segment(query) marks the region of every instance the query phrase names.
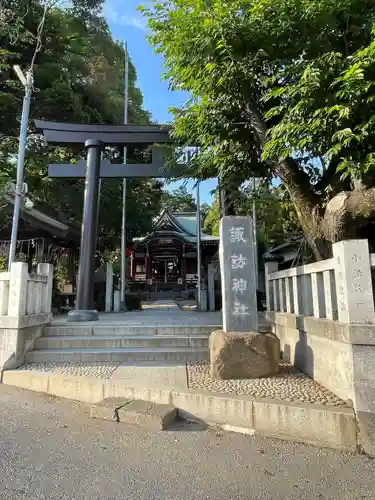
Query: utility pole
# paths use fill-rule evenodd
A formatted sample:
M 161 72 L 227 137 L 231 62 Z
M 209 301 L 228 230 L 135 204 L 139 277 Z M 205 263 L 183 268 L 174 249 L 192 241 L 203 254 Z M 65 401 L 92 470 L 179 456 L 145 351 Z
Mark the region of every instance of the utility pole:
M 23 193 L 24 169 L 24 164 L 27 139 L 27 133 L 31 100 L 33 84 L 33 75 L 31 70 L 27 71 L 26 77 L 19 66 L 14 66 L 14 69 L 18 77 L 24 86 L 25 92 L 23 103 L 19 140 L 18 156 L 17 161 L 17 172 L 16 185 L 13 216 L 10 247 L 9 252 L 8 270 L 10 270 L 11 266 L 15 259 L 16 251 L 18 228 L 19 218 Z
M 121 286 L 121 306 L 123 310 L 126 310 L 126 235 L 126 195 L 127 183 L 126 178 L 123 178 L 122 195 L 122 221 L 121 244 L 121 274 L 120 278 Z M 124 124 L 128 125 L 128 112 L 129 90 L 129 61 L 127 45 L 125 43 L 125 80 L 124 103 Z M 123 156 L 123 163 L 127 164 L 127 147 L 124 145 Z
M 196 192 L 197 214 L 196 228 L 197 236 L 197 276 L 198 280 L 197 295 L 197 310 L 200 311 L 202 303 L 201 300 L 201 278 L 202 280 L 201 271 L 201 224 L 200 201 L 200 181 L 198 180 L 196 187 Z

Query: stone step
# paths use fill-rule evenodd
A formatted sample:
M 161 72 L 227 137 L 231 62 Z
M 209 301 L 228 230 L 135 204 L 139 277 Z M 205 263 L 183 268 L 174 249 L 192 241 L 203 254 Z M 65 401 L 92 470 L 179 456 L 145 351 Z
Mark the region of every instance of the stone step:
M 208 335 L 214 331 L 222 327 L 218 325 L 170 325 L 166 326 L 148 325 L 134 325 L 123 323 L 114 323 L 94 325 L 92 324 L 73 324 L 64 323 L 60 324 L 53 324 L 45 328 L 43 332 L 43 336 L 60 336 L 109 335 L 123 335 L 137 336 L 146 335 L 144 336 L 159 335 L 163 336 L 171 335 L 177 336 Z
M 202 349 L 170 347 L 145 348 L 127 347 L 121 348 L 97 349 L 90 348 L 84 349 L 35 349 L 27 353 L 26 358 L 26 363 L 61 362 L 107 362 L 105 361 L 120 362 L 153 361 L 173 361 L 180 362 L 206 360 L 210 357 L 208 349 Z
M 164 430 L 176 420 L 178 412 L 176 408 L 170 405 L 156 403 L 140 400 L 127 400 L 124 398 L 108 398 L 91 406 L 90 413 L 91 418 L 110 420 L 120 423 L 133 424 L 148 428 L 150 430 Z
M 159 347 L 194 348 L 203 349 L 208 347 L 208 336 L 197 335 L 193 336 L 151 335 L 152 336 L 143 335 L 133 336 L 129 335 L 125 336 L 115 335 L 81 335 L 79 336 L 51 336 L 38 338 L 35 343 L 35 349 L 81 349 L 86 348 L 103 349 L 127 347 L 137 347 L 154 348 Z

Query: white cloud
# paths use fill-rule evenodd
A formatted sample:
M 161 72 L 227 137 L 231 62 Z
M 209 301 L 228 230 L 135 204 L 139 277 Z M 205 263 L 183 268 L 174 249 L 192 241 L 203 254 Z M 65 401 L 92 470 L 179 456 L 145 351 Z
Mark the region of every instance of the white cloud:
M 129 7 L 125 8 L 121 3 L 115 0 L 107 0 L 104 6 L 104 15 L 108 21 L 122 26 L 130 26 L 143 31 L 147 31 L 147 19 L 142 16 L 142 14 L 138 13 L 136 9 L 136 3 L 130 10 Z

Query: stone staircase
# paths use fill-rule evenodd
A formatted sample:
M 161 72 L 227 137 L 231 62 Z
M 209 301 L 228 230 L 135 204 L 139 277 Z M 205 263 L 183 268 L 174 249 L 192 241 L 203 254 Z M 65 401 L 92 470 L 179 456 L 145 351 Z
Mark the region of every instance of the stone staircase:
M 101 324 L 100 322 L 94 325 L 90 324 L 80 325 L 67 323 L 52 325 L 45 328 L 42 336 L 35 341 L 34 350 L 27 352 L 26 363 L 37 363 L 60 362 L 68 363 L 85 362 L 112 362 L 165 361 L 183 363 L 187 361 L 208 360 L 208 339 L 211 332 L 219 327 L 215 326 L 203 325 L 186 326 L 182 325 L 162 326 L 153 326 L 118 324 Z

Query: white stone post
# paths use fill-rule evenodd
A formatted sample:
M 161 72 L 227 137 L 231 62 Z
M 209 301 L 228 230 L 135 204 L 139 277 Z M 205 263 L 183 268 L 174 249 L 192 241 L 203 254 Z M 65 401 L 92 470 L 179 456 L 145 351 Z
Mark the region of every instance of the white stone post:
M 284 278 L 280 278 L 278 281 L 278 288 L 279 304 L 280 312 L 285 312 L 286 309 L 285 304 L 284 284 Z
M 302 311 L 305 316 L 314 316 L 313 302 L 312 283 L 312 278 L 310 274 L 305 274 L 300 276 L 300 281 L 302 297 Z
M 314 317 L 318 318 L 322 318 L 326 317 L 326 313 L 325 296 L 324 288 L 323 273 L 312 273 L 311 277 L 312 291 L 313 309 L 313 313 Z
M 11 265 L 10 275 L 8 315 L 16 317 L 26 315 L 27 301 L 27 283 L 29 275 L 28 272 L 28 263 L 16 262 Z
M 34 283 L 35 291 L 35 299 L 34 303 L 35 313 L 39 314 L 44 312 L 43 296 L 45 287 L 47 285 L 43 282 L 39 281 Z
M 8 314 L 9 298 L 9 273 L 0 273 L 0 274 L 7 275 L 8 279 L 1 280 L 0 283 L 0 315 L 3 316 Z
M 301 281 L 299 276 L 296 275 L 292 276 L 292 280 L 293 300 L 293 311 L 295 315 L 299 315 L 301 314 L 303 310 L 302 301 L 301 289 L 300 285 Z
M 106 290 L 105 307 L 105 311 L 109 313 L 112 309 L 113 295 L 113 266 L 111 263 L 107 263 L 106 266 Z
M 40 263 L 37 267 L 37 274 L 47 276 L 47 282 L 42 288 L 43 292 L 42 303 L 42 312 L 47 313 L 51 313 L 52 309 L 52 301 L 53 279 L 53 265 L 46 263 Z
M 335 273 L 336 291 L 338 306 L 338 318 L 340 322 L 349 323 L 375 323 L 375 317 L 369 249 L 367 240 L 349 240 L 340 242 L 333 244 L 333 255 L 335 259 Z
M 265 263 L 265 279 L 266 293 L 266 297 L 267 311 L 276 311 L 276 301 L 274 295 L 273 282 L 269 280 L 269 275 L 273 273 L 278 271 L 278 262 L 270 261 Z
M 121 307 L 120 300 L 120 291 L 116 290 L 114 292 L 114 304 L 113 311 L 115 312 L 119 312 L 120 310 L 120 305 Z
M 213 263 L 209 263 L 208 266 L 208 291 L 209 307 L 209 311 L 215 311 L 215 279 L 217 266 Z
M 325 301 L 326 315 L 327 319 L 333 320 L 337 320 L 337 301 L 335 283 L 334 270 L 328 270 L 323 272 L 324 289 Z
M 286 278 L 285 279 L 285 285 L 286 305 L 286 312 L 290 314 L 293 310 L 293 302 L 292 283 L 292 278 L 288 277 Z

